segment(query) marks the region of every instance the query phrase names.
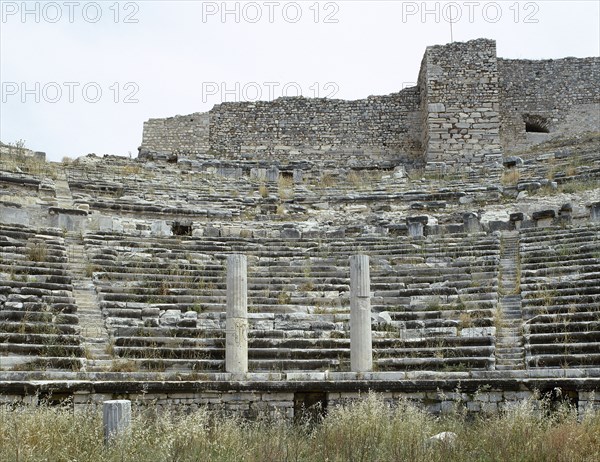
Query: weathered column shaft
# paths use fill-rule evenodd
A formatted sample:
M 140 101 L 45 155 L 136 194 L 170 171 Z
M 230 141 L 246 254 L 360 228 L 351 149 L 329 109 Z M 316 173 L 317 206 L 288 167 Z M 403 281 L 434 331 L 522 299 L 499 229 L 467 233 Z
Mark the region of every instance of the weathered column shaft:
M 232 373 L 244 373 L 248 372 L 248 329 L 247 306 L 247 260 L 245 255 L 236 254 L 227 256 L 227 296 L 226 319 L 226 371 Z
M 356 255 L 350 257 L 351 301 L 351 316 L 350 323 L 351 345 L 351 370 L 354 372 L 366 372 L 372 370 L 372 344 L 371 321 L 370 279 L 369 264 L 369 257 L 366 255 Z
M 131 401 L 127 400 L 111 400 L 103 402 L 103 419 L 105 443 L 109 443 L 113 439 L 125 432 L 130 428 L 131 422 Z

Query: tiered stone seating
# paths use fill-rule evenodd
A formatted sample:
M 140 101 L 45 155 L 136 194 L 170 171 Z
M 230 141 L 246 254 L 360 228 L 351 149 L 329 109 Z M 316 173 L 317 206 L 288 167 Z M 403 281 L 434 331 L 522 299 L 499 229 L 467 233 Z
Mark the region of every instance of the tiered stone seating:
M 437 186 L 421 173 L 413 173 L 411 179 L 401 175 L 397 177 L 390 172 L 343 172 L 336 175 L 322 174 L 318 169 L 305 171 L 306 179 L 295 184 L 291 178 L 281 176 L 260 180 L 250 175 L 247 168 L 235 175 L 227 176 L 224 168 L 210 167 L 203 170 L 191 170 L 181 165 L 171 164 L 149 165 L 115 158 L 109 162 L 95 162 L 92 167 L 80 163 L 71 165 L 67 174 L 76 207 L 90 206 L 90 210 L 109 215 L 161 219 L 180 218 L 197 221 L 241 222 L 246 230 L 268 227 L 283 221 L 303 222 L 310 220 L 327 221 L 320 216 L 332 217 L 338 222 L 364 222 L 364 215 L 371 214 L 371 226 L 385 225 L 391 218 L 381 213 L 406 215 L 409 210 L 443 211 L 450 214 L 464 196 L 476 197 L 480 200 L 496 200 L 500 195 L 498 187 L 486 187 L 478 183 L 479 177 L 470 178 L 469 174 L 457 179 L 443 175 L 443 185 Z
M 60 230 L 35 230 L 24 226 L 0 224 L 0 370 L 18 370 L 79 369 L 84 352 L 80 343 L 77 310 L 72 293 L 71 279 L 67 270 L 67 254 Z
M 426 369 L 463 370 L 493 367 L 495 342 L 494 320 L 496 312 L 498 280 L 499 242 L 495 236 L 474 235 L 470 236 L 456 234 L 437 237 L 405 245 L 389 253 L 389 261 L 383 260 L 383 264 L 373 272 L 372 285 L 374 292 L 373 312 L 380 312 L 380 318 L 389 316 L 391 323 L 380 325 L 374 333 L 379 369 Z M 396 339 L 389 339 L 390 325 L 400 328 Z
M 521 288 L 523 299 L 523 313 L 528 367 L 599 367 L 600 360 L 600 226 L 590 226 L 575 228 L 549 228 L 524 230 L 521 237 Z
M 115 159 L 113 163 L 94 165 L 92 169 L 84 166 L 73 166 L 69 171 L 68 180 L 76 205 L 88 204 L 90 209 L 115 215 L 124 214 L 170 216 L 174 215 L 192 217 L 230 219 L 239 216 L 245 204 L 245 200 L 250 193 L 250 184 L 246 181 L 240 181 L 220 177 L 214 182 L 214 175 L 187 172 L 169 164 L 170 169 L 156 172 L 145 168 L 140 164 Z
M 494 348 L 493 328 L 497 296 L 498 239 L 492 236 L 476 235 L 456 235 L 401 242 L 396 239 L 358 238 L 340 242 L 330 239 L 296 240 L 270 239 L 259 242 L 240 238 L 149 238 L 141 240 L 133 236 L 97 233 L 86 237 L 86 248 L 95 267 L 94 279 L 100 294 L 103 310 L 114 337 L 113 353 L 116 357 L 127 358 L 141 368 L 159 370 L 178 368 L 223 371 L 226 287 L 224 260 L 227 253 L 243 253 L 249 256 L 248 280 L 249 298 L 249 364 L 252 371 L 347 370 L 349 362 L 349 254 L 365 253 L 372 257 L 373 320 L 376 367 L 382 370 L 433 369 L 452 370 L 492 367 Z
M 54 181 L 50 178 L 33 174 L 3 170 L 4 167 L 0 161 L 0 206 L 16 207 L 20 208 L 22 202 L 33 204 L 37 203 L 52 206 L 57 205 L 54 197 L 55 189 Z M 6 221 L 10 221 L 9 216 Z
M 517 189 L 522 190 L 535 191 L 542 188 L 551 186 L 551 182 L 555 182 L 557 186 L 562 186 L 565 191 L 575 190 L 578 188 L 593 187 L 592 183 L 600 178 L 600 159 L 597 154 L 600 147 L 600 135 L 596 133 L 584 136 L 575 144 L 570 140 L 554 140 L 529 149 L 524 152 L 515 154 L 524 162 L 515 166 L 517 174 L 511 176 L 516 183 Z

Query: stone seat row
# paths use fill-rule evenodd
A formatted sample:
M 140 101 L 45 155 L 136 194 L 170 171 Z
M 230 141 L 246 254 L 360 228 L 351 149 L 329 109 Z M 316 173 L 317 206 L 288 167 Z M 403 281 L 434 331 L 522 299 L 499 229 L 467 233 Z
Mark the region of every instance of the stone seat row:
M 159 214 L 183 216 L 187 215 L 197 217 L 201 217 L 227 219 L 240 216 L 241 212 L 239 209 L 231 208 L 222 209 L 215 207 L 215 201 L 210 201 L 210 208 L 175 207 L 166 205 L 157 205 L 135 204 L 124 202 L 82 201 L 76 200 L 75 205 L 88 205 L 92 211 L 104 211 L 108 210 L 116 212 L 121 212 L 137 214 Z
M 490 188 L 475 187 L 470 189 L 463 183 L 433 192 L 424 192 L 420 190 L 409 190 L 401 183 L 388 182 L 374 185 L 372 189 L 362 190 L 343 182 L 338 186 L 325 188 L 298 186 L 294 187 L 278 200 L 279 190 L 269 187 L 269 194 L 264 198 L 259 192 L 260 183 L 238 180 L 234 182 L 225 178 L 219 180 L 217 175 L 210 183 L 194 180 L 186 181 L 184 176 L 169 175 L 159 171 L 156 179 L 148 177 L 146 172 L 135 178 L 114 170 L 114 181 L 103 184 L 102 171 L 92 177 L 88 176 L 78 180 L 71 178 L 69 182 L 75 198 L 75 203 L 79 205 L 88 204 L 92 210 L 107 210 L 153 214 L 178 214 L 191 216 L 231 218 L 239 216 L 244 210 L 266 204 L 272 204 L 273 208 L 270 212 L 266 209 L 262 212 L 276 214 L 276 206 L 280 199 L 289 204 L 298 204 L 298 208 L 293 211 L 297 214 L 304 215 L 311 206 L 326 202 L 329 208 L 335 208 L 336 204 L 355 204 L 368 203 L 379 204 L 388 202 L 413 203 L 427 203 L 429 208 L 444 208 L 448 202 L 458 204 L 458 200 L 465 195 L 485 195 Z M 224 211 L 228 211 L 230 215 L 222 215 Z M 207 195 L 206 190 L 213 188 Z M 286 198 L 287 193 L 293 197 Z M 87 191 L 92 194 L 81 194 Z
M 181 236 L 177 239 L 147 238 L 142 241 L 136 236 L 113 232 L 105 232 L 88 233 L 85 239 L 91 242 L 117 241 L 134 248 L 179 248 L 191 250 L 207 243 L 231 246 L 230 251 L 243 250 L 233 247 L 238 244 L 245 247 L 252 244 L 258 249 L 267 248 L 263 243 L 239 237 L 205 237 L 198 239 Z M 379 236 L 359 236 L 348 241 L 344 240 L 321 238 L 316 240 L 310 239 L 301 239 L 295 240 L 271 238 L 268 241 L 269 245 L 280 245 L 291 249 L 312 248 L 316 246 L 324 245 L 331 249 L 339 248 L 343 249 L 350 247 L 355 250 L 362 245 L 368 245 L 374 249 L 391 247 L 401 249 L 418 249 L 425 244 L 421 241 L 416 242 L 408 240 L 386 239 Z M 486 245 L 497 240 L 496 236 L 480 232 L 478 233 L 454 233 L 450 235 L 441 235 L 435 236 L 435 241 L 441 248 L 448 242 L 459 248 L 464 246 L 464 239 L 472 246 Z
M 183 277 L 148 277 L 144 275 L 138 275 L 139 279 L 129 278 L 133 273 L 127 273 L 127 282 L 123 284 L 122 273 L 96 273 L 98 278 L 96 283 L 101 292 L 103 301 L 137 303 L 178 304 L 185 303 L 220 304 L 224 302 L 226 292 L 222 279 L 203 276 L 194 280 Z M 373 301 L 376 306 L 386 306 L 409 305 L 411 310 L 420 307 L 460 304 L 466 307 L 495 307 L 494 291 L 497 286 L 492 278 L 496 274 L 491 274 L 487 286 L 481 289 L 471 286 L 472 282 L 468 281 L 448 287 L 431 287 L 432 282 L 426 283 L 424 278 L 418 285 L 414 284 L 409 288 L 403 288 L 404 283 L 398 283 L 399 289 L 373 292 Z M 285 278 L 258 280 L 251 277 L 249 281 L 250 299 L 254 305 L 262 304 L 271 305 L 281 303 L 282 296 L 288 304 L 297 304 L 338 301 L 337 305 L 343 304 L 345 295 L 348 291 L 347 280 L 334 278 L 314 284 L 312 278 L 298 278 L 293 280 Z M 380 280 L 379 285 L 385 286 L 384 280 Z M 439 280 L 434 277 L 433 284 Z
M 68 269 L 67 253 L 61 230 L 47 229 L 42 232 L 25 226 L 1 224 L 0 229 L 0 364 L 2 369 L 66 369 L 78 368 L 84 353 L 79 332 L 79 322 L 71 278 Z
M 494 346 L 490 338 L 479 338 L 460 344 L 451 336 L 446 344 L 443 339 L 436 339 L 436 342 L 415 344 L 399 341 L 394 342 L 373 340 L 376 368 L 383 370 L 409 370 L 423 367 L 434 370 L 456 368 L 488 368 L 493 362 L 493 352 Z M 339 370 L 347 365 L 350 356 L 349 339 L 327 339 L 319 340 L 256 338 L 249 337 L 248 357 L 251 371 L 293 370 L 319 370 L 328 369 Z M 205 370 L 210 367 L 217 372 L 223 370 L 225 353 L 224 338 L 206 339 L 200 343 L 200 349 L 195 349 L 190 343 L 175 347 L 169 341 L 166 345 L 158 339 L 145 337 L 134 339 L 120 339 L 114 349 L 119 358 L 131 360 L 144 360 L 142 368 L 165 367 L 181 367 L 186 360 L 201 360 L 194 365 Z
M 552 146 L 537 152 L 533 156 L 526 156 L 522 164 L 518 166 L 521 176 L 527 178 L 552 178 L 558 181 L 561 178 L 567 178 L 576 177 L 587 170 L 593 170 L 597 166 L 599 162 L 597 154 L 597 138 L 592 137 L 589 139 L 580 141 L 577 145 L 564 149 L 558 149 Z M 540 148 L 544 148 L 543 144 Z

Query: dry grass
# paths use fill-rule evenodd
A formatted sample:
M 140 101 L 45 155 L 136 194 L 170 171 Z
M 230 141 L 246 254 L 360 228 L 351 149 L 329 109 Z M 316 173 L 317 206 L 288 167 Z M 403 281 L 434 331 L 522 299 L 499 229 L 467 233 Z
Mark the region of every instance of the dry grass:
M 269 191 L 267 186 L 263 183 L 259 186 L 259 193 L 262 198 L 267 198 L 269 194 Z
M 278 190 L 280 199 L 287 200 L 293 198 L 294 192 L 294 183 L 292 178 L 285 176 L 280 176 L 278 182 Z
M 33 240 L 28 243 L 26 249 L 27 253 L 27 257 L 30 261 L 37 262 L 43 262 L 47 260 L 48 254 L 48 249 L 47 244 L 43 241 Z
M 0 154 L 0 170 L 12 172 L 21 172 L 42 178 L 46 178 L 57 179 L 57 169 L 56 164 L 46 162 L 30 154 L 30 151 L 26 149 L 22 140 L 20 141 L 7 145 L 3 148 L 5 152 Z
M 518 172 L 520 171 L 515 168 L 510 168 L 512 169 L 505 170 L 502 175 L 501 179 L 501 183 L 506 186 L 513 186 L 517 184 L 520 178 L 520 173 Z
M 337 186 L 338 184 L 338 178 L 332 174 L 323 174 L 319 183 L 321 187 L 327 188 Z
M 129 164 L 124 166 L 122 170 L 123 174 L 128 175 L 138 175 L 142 173 L 142 169 L 141 165 L 137 164 Z
M 150 409 L 135 412 L 131 431 L 108 447 L 103 444 L 101 413 L 90 411 L 73 413 L 69 405 L 59 407 L 37 406 L 0 406 L 0 461 L 247 461 L 251 462 L 288 461 L 471 461 L 600 461 L 600 414 L 589 414 L 578 421 L 576 411 L 564 405 L 553 413 L 545 412 L 536 401 L 527 401 L 509 408 L 501 413 L 470 418 L 459 410 L 447 417 L 437 418 L 403 401 L 394 408 L 371 394 L 366 399 L 331 409 L 326 417 L 316 423 L 307 420 L 294 425 L 278 417 L 261 417 L 251 422 L 235 417 L 220 417 L 202 410 L 183 416 L 165 414 L 157 415 Z M 456 444 L 430 444 L 427 438 L 442 431 L 451 431 L 457 434 Z

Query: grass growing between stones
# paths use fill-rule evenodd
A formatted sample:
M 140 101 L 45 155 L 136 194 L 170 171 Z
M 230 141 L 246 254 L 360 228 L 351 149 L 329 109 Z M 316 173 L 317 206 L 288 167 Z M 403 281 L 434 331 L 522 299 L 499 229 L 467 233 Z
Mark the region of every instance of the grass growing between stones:
M 460 411 L 441 418 L 435 417 L 405 402 L 392 408 L 373 394 L 365 399 L 330 409 L 328 415 L 317 423 L 307 421 L 294 424 L 272 417 L 248 421 L 235 417 L 226 417 L 200 410 L 186 416 L 158 415 L 149 409 L 135 413 L 131 431 L 108 447 L 104 447 L 101 412 L 72 412 L 71 406 L 4 406 L 0 408 L 0 461 L 7 461 L 278 461 L 536 461 L 600 461 L 600 414 L 590 414 L 578 419 L 574 410 L 564 405 L 550 414 L 542 402 L 526 401 L 493 415 L 469 417 Z M 427 438 L 442 431 L 454 432 L 457 436 L 454 442 L 432 443 Z

